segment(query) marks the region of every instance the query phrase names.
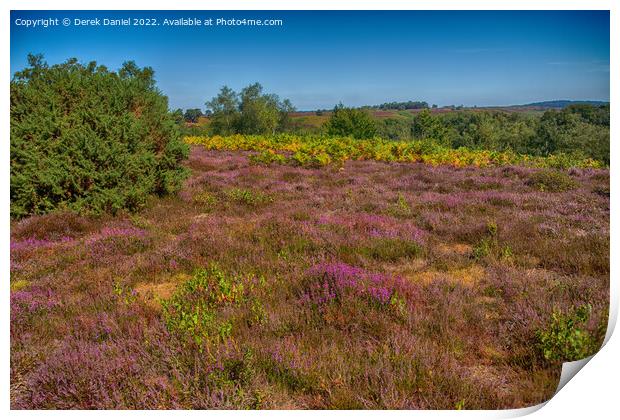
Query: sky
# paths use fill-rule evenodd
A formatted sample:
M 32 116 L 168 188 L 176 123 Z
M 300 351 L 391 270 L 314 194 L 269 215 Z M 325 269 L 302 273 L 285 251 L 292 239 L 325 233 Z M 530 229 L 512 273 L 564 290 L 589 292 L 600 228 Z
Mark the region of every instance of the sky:
M 340 102 L 348 106 L 376 105 L 384 102 L 418 100 L 439 105 L 491 106 L 521 104 L 556 99 L 609 101 L 610 22 L 608 11 L 232 11 L 11 11 L 11 75 L 27 66 L 27 53 L 42 53 L 49 64 L 61 63 L 72 56 L 85 63 L 95 61 L 115 70 L 128 60 L 154 68 L 158 88 L 168 96 L 171 108 L 205 108 L 205 102 L 215 96 L 224 84 L 237 90 L 259 81 L 266 91 L 290 99 L 299 110 L 327 109 Z M 217 18 L 280 19 L 283 23 L 278 26 L 236 26 L 216 25 Z M 103 26 L 104 19 L 132 18 L 156 19 L 158 26 Z M 165 26 L 163 20 L 180 18 L 213 19 L 213 26 Z M 25 27 L 26 20 L 58 18 L 59 26 Z M 75 19 L 100 19 L 100 26 L 75 26 Z M 62 24 L 64 18 L 69 19 L 69 27 Z

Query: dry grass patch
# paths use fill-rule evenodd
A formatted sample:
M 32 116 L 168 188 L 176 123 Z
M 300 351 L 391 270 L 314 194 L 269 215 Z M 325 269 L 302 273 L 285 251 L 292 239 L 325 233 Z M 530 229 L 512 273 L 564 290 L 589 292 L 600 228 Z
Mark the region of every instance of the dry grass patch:
M 157 310 L 161 310 L 160 300 L 170 298 L 178 285 L 191 278 L 190 274 L 180 273 L 173 276 L 169 281 L 158 283 L 140 283 L 136 285 L 135 290 L 139 297 L 150 307 Z
M 408 275 L 404 275 L 405 278 L 409 278 L 415 282 L 425 285 L 430 284 L 436 281 L 443 281 L 460 284 L 468 287 L 472 287 L 478 283 L 483 277 L 485 273 L 484 268 L 476 263 L 467 267 L 453 270 L 443 271 L 432 269 L 414 273 Z

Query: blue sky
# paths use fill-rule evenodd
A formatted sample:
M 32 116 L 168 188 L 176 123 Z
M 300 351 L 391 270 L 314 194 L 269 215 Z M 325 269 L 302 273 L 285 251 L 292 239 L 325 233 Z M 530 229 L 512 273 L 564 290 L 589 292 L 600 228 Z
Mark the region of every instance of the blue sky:
M 171 108 L 204 107 L 204 102 L 214 96 L 224 83 L 237 90 L 258 80 L 268 91 L 290 99 L 298 109 L 332 108 L 338 102 L 354 106 L 392 101 L 421 100 L 440 105 L 506 105 L 558 99 L 609 100 L 609 13 L 605 11 L 304 11 L 211 11 L 61 11 L 29 12 L 12 11 L 11 16 L 11 74 L 25 67 L 27 53 L 42 53 L 50 64 L 62 62 L 73 56 L 85 63 L 94 60 L 116 70 L 125 60 L 135 60 L 139 66 L 153 66 L 159 88 L 169 97 Z M 275 27 L 163 27 L 70 27 L 27 28 L 16 25 L 16 19 L 50 18 L 156 18 L 160 24 L 164 18 L 196 17 L 201 19 L 214 18 L 283 19 L 283 25 Z

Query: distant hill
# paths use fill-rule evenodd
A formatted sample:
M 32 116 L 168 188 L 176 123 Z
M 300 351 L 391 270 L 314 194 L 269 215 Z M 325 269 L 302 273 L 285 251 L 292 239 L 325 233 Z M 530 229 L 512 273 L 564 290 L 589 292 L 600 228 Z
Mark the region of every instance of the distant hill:
M 526 107 L 549 108 L 564 108 L 570 105 L 577 104 L 586 104 L 594 106 L 599 106 L 609 104 L 609 102 L 601 101 L 583 101 L 561 100 L 555 100 L 549 101 L 538 102 L 521 105 L 515 105 L 511 107 Z

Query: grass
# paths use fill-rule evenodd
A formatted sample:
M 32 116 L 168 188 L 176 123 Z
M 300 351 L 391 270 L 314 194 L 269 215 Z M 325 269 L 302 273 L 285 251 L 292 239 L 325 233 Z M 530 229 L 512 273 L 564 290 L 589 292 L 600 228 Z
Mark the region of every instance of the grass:
M 609 194 L 609 169 L 556 170 L 551 177 L 540 177 L 540 168 L 517 166 L 428 165 L 418 162 L 349 158 L 335 165 L 254 164 L 254 151 L 193 147 L 187 165 L 193 172 L 178 196 L 154 200 L 140 213 L 95 218 L 63 213 L 28 218 L 11 225 L 11 408 L 74 408 L 93 409 L 262 408 L 484 409 L 525 407 L 542 402 L 555 393 L 562 361 L 587 356 L 599 348 L 606 327 L 609 298 Z

